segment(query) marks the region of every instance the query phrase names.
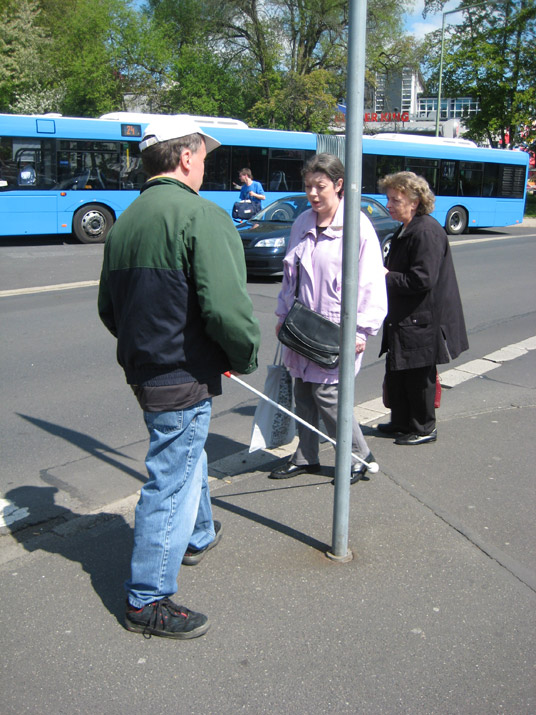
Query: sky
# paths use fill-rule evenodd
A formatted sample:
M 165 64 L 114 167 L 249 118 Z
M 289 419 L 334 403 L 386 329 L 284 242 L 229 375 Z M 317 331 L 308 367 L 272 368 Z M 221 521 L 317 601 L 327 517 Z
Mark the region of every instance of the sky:
M 442 22 L 442 13 L 431 14 L 427 15 L 426 19 L 423 19 L 422 14 L 424 6 L 424 0 L 415 0 L 412 13 L 407 13 L 405 17 L 405 28 L 407 32 L 414 35 L 418 40 L 422 40 L 427 33 L 441 28 Z M 460 0 L 450 0 L 444 6 L 443 11 L 449 11 L 455 9 L 461 4 Z M 462 17 L 461 13 L 457 14 L 448 15 L 446 19 L 448 23 L 458 23 Z

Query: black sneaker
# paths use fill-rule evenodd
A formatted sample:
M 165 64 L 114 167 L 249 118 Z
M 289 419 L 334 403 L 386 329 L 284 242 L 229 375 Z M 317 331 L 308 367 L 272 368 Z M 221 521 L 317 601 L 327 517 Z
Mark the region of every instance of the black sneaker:
M 127 630 L 134 632 L 140 632 L 148 639 L 151 635 L 179 639 L 189 639 L 198 637 L 205 634 L 210 626 L 207 616 L 190 610 L 183 606 L 178 606 L 167 597 L 147 605 L 141 609 L 136 609 L 127 600 L 126 619 Z
M 197 565 L 205 555 L 207 551 L 215 547 L 221 539 L 222 535 L 222 524 L 218 521 L 214 520 L 215 539 L 202 549 L 197 549 L 189 546 L 182 560 L 182 564 L 187 565 Z

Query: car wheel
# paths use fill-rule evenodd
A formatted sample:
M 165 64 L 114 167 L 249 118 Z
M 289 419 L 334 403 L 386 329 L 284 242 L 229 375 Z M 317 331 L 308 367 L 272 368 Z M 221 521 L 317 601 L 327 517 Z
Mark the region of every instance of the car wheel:
M 445 228 L 448 234 L 453 235 L 458 235 L 463 233 L 467 227 L 468 223 L 468 215 L 466 210 L 460 206 L 455 206 L 448 211 L 446 219 Z
M 389 236 L 388 236 L 381 241 L 381 249 L 383 262 L 385 266 L 385 264 L 391 248 L 392 236 L 393 235 Z
M 267 216 L 268 220 L 283 221 L 287 221 L 292 220 L 293 217 L 290 208 L 284 208 L 278 207 L 268 218 Z
M 97 204 L 89 204 L 77 210 L 73 219 L 73 231 L 77 239 L 83 243 L 103 243 L 110 229 L 114 222 L 114 218 L 111 212 L 106 208 Z

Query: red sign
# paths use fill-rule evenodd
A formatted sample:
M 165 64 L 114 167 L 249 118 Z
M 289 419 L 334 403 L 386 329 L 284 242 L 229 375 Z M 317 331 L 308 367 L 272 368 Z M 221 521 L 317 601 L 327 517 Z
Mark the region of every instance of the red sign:
M 364 113 L 364 122 L 409 122 L 409 112 L 385 112 L 379 113 L 373 112 L 375 113 Z

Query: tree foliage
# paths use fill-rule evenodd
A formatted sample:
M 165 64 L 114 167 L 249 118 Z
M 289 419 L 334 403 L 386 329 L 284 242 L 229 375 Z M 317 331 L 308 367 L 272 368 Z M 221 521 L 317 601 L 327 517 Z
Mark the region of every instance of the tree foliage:
M 348 0 L 228 0 L 224 3 L 218 0 L 149 0 L 148 11 L 157 25 L 176 38 L 175 45 L 181 55 L 186 46 L 212 51 L 213 60 L 228 76 L 235 72 L 240 78 L 236 91 L 233 116 L 252 121 L 257 125 L 286 128 L 326 130 L 330 123 L 338 100 L 345 96 L 348 29 Z M 395 4 L 388 0 L 369 0 L 368 58 L 371 71 L 380 66 L 378 58 L 383 50 L 387 64 L 389 55 L 399 58 L 404 54 L 413 55 L 409 43 L 400 43 L 404 3 Z M 185 85 L 185 76 L 174 75 L 173 81 Z M 390 50 L 398 43 L 396 53 Z
M 39 25 L 39 17 L 42 11 L 37 0 L 12 0 L 4 3 L 0 15 L 0 55 L 2 59 L 0 66 L 0 106 L 5 110 L 18 111 L 18 106 L 25 96 L 33 96 L 39 93 L 45 76 L 41 58 L 49 45 L 49 41 L 45 32 Z
M 446 24 L 445 35 L 442 92 L 443 96 L 469 96 L 479 100 L 480 110 L 476 116 L 469 116 L 463 120 L 468 128 L 467 136 L 478 141 L 488 141 L 495 147 L 499 141 L 503 146 L 516 144 L 519 140 L 519 132 L 522 127 L 530 124 L 536 115 L 536 51 L 536 0 L 500 0 L 489 5 L 470 7 L 463 13 L 463 24 Z M 429 61 L 431 69 L 431 83 L 437 86 L 439 67 L 440 30 L 429 39 Z M 464 2 L 469 6 L 474 3 Z
M 121 100 L 124 89 L 122 78 L 117 66 L 116 49 L 112 41 L 114 30 L 124 20 L 125 4 L 120 0 L 64 0 L 60 3 L 50 0 L 41 0 L 43 5 L 42 24 L 52 40 L 46 54 L 47 67 L 51 70 L 51 78 L 57 86 L 63 87 L 62 113 L 84 116 L 97 116 L 116 107 Z

